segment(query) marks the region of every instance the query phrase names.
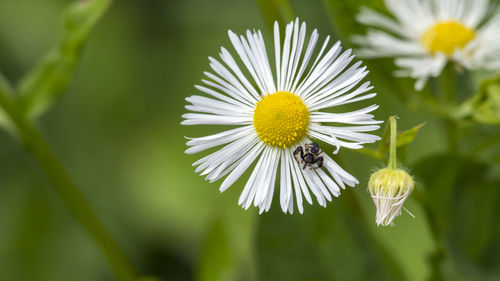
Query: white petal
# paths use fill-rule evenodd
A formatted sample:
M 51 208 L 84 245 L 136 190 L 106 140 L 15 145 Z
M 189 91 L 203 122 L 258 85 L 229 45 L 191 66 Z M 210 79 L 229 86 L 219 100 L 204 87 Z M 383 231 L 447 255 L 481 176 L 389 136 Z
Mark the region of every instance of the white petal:
M 238 54 L 253 78 L 257 85 L 259 89 L 261 94 L 266 93 L 267 90 L 262 83 L 262 77 L 259 76 L 253 66 L 251 60 L 255 60 L 254 59 L 251 54 L 247 54 L 247 51 L 249 48 L 248 44 L 244 38 L 245 37 L 239 37 L 230 30 L 229 29 L 228 34 L 233 45 Z
M 216 115 L 208 114 L 189 113 L 181 115 L 185 120 L 180 123 L 183 125 L 197 125 L 204 124 L 209 125 L 207 124 L 220 125 L 245 125 L 252 124 L 253 119 L 251 117 L 243 116 Z
M 186 144 L 191 147 L 184 152 L 188 154 L 193 154 L 210 148 L 228 143 L 241 138 L 250 134 L 254 130 L 252 126 L 245 126 L 229 130 L 216 134 L 208 136 L 197 138 L 191 138 Z
M 288 161 L 287 154 L 288 150 L 285 150 L 285 152 L 281 154 L 281 159 L 280 164 L 281 162 L 280 181 L 280 201 L 281 207 L 284 213 L 286 213 L 288 209 L 290 200 L 292 195 L 292 183 L 290 177 L 290 167 Z
M 245 155 L 243 160 L 228 176 L 221 185 L 220 187 L 220 191 L 223 192 L 224 191 L 236 181 L 257 157 L 262 151 L 264 147 L 263 143 L 258 143 L 249 153 Z

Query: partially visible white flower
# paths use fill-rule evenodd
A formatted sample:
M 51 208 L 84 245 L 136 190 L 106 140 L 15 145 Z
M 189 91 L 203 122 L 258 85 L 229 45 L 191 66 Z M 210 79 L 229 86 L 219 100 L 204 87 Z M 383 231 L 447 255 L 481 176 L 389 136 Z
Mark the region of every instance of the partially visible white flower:
M 402 69 L 396 75 L 407 76 L 417 79 L 415 86 L 416 90 L 421 90 L 429 77 L 435 77 L 439 75 L 448 61 L 452 61 L 467 69 L 479 69 L 496 70 L 500 69 L 500 13 L 490 13 L 492 6 L 488 0 L 385 0 L 386 7 L 393 15 L 395 19 L 386 16 L 367 8 L 363 8 L 356 18 L 361 23 L 377 28 L 373 30 L 369 30 L 366 36 L 354 36 L 354 42 L 361 45 L 360 55 L 366 57 L 396 57 L 395 64 Z
M 365 132 L 379 129 L 378 123 L 370 113 L 379 106 L 374 105 L 355 111 L 342 113 L 337 110 L 333 113 L 320 111 L 324 109 L 372 98 L 377 94 L 368 92 L 372 89 L 368 81 L 359 85 L 368 72 L 359 62 L 350 65 L 354 57 L 349 50 L 341 52 L 340 42 L 329 46 L 330 36 L 326 38 L 319 51 L 315 52 L 319 36 L 317 30 L 313 31 L 306 46 L 306 24 L 297 21 L 287 24 L 282 47 L 278 23 L 274 24 L 275 62 L 276 72 L 272 72 L 263 37 L 260 31 L 246 31 L 246 37 L 229 31 L 229 37 L 241 61 L 246 69 L 242 70 L 229 51 L 222 47 L 219 55 L 221 62 L 209 56 L 211 72 L 205 72 L 206 78 L 196 88 L 205 94 L 188 96 L 186 109 L 192 112 L 183 115 L 183 125 L 228 125 L 232 128 L 214 135 L 190 139 L 186 153 L 191 154 L 220 146 L 221 148 L 197 161 L 193 164 L 210 183 L 225 177 L 220 187 L 221 193 L 230 187 L 256 161 L 255 167 L 244 187 L 238 202 L 246 209 L 253 204 L 262 212 L 270 209 L 276 182 L 279 181 L 281 209 L 292 214 L 294 207 L 294 195 L 299 213 L 303 212 L 303 199 L 312 204 L 311 192 L 321 206 L 326 206 L 327 201 L 340 194 L 340 188 L 356 185 L 359 181 L 339 166 L 326 152 L 307 159 L 293 153 L 299 147 L 306 148 L 313 138 L 335 146 L 337 151 L 342 147 L 354 149 L 362 148 L 362 144 L 375 142 L 380 138 Z M 323 157 L 322 164 L 318 157 Z

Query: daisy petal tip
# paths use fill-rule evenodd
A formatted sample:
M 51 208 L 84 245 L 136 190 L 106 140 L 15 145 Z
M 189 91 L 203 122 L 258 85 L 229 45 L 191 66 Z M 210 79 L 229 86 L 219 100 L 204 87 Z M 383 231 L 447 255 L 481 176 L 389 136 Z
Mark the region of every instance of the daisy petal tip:
M 223 182 L 219 189 L 220 193 L 222 193 L 227 190 L 230 186 L 226 184 L 224 183 L 226 182 Z

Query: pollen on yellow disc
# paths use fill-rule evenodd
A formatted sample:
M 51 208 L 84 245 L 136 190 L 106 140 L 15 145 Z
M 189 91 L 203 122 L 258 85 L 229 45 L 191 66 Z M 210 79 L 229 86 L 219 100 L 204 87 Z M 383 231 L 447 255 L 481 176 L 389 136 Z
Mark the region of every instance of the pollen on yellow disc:
M 305 135 L 307 131 L 309 120 L 309 114 L 308 109 L 303 102 L 300 97 L 288 92 L 278 92 L 266 96 L 258 102 L 254 112 L 253 123 L 256 131 L 260 138 L 266 143 L 270 145 L 286 148 L 300 141 Z
M 447 55 L 451 55 L 455 50 L 456 48 L 461 49 L 474 38 L 475 34 L 474 30 L 468 28 L 459 22 L 453 21 L 444 21 L 436 24 L 426 31 L 421 38 L 422 44 L 432 53 L 441 52 Z

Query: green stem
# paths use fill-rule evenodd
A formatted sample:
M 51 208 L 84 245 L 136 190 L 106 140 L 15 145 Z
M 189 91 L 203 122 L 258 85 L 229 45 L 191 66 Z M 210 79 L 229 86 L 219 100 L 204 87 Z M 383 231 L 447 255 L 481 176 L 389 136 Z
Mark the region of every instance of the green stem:
M 136 274 L 131 264 L 122 251 L 108 233 L 72 180 L 52 151 L 50 147 L 38 130 L 30 121 L 21 115 L 17 105 L 13 99 L 9 97 L 12 93 L 11 89 L 3 78 L 0 76 L 0 105 L 10 118 L 26 148 L 36 160 L 49 179 L 64 202 L 76 218 L 87 230 L 106 256 L 112 267 L 118 280 L 125 281 L 131 281 L 135 279 Z
M 455 123 L 455 121 L 448 119 L 443 120 L 443 121 L 445 125 L 447 138 L 448 148 L 451 153 L 458 153 L 458 138 L 457 123 Z
M 389 118 L 390 126 L 390 153 L 389 157 L 388 168 L 392 169 L 396 169 L 397 168 L 396 157 L 397 159 L 396 149 L 397 145 L 396 141 L 397 137 L 397 125 L 396 116 L 392 116 Z
M 444 102 L 453 104 L 455 101 L 456 95 L 455 90 L 456 92 L 455 85 L 455 73 L 452 65 L 449 63 L 443 70 L 441 75 L 442 87 L 442 97 Z
M 446 106 L 454 107 L 456 102 L 456 96 L 455 77 L 455 73 L 452 65 L 448 64 L 443 70 L 441 77 L 442 91 L 443 102 Z M 457 125 L 456 121 L 449 118 L 446 118 L 444 121 L 446 132 L 449 151 L 454 153 L 458 151 L 458 142 Z

